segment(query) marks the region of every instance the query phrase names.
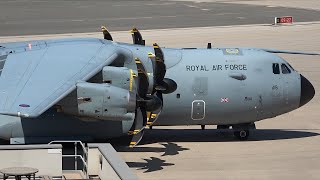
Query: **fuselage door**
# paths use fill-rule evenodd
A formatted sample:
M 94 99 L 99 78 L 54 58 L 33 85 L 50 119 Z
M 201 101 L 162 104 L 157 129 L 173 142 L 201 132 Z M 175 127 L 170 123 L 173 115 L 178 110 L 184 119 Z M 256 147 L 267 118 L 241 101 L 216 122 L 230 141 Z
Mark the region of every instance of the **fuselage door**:
M 201 120 L 205 118 L 205 101 L 201 100 L 194 100 L 192 103 L 191 118 L 194 120 Z

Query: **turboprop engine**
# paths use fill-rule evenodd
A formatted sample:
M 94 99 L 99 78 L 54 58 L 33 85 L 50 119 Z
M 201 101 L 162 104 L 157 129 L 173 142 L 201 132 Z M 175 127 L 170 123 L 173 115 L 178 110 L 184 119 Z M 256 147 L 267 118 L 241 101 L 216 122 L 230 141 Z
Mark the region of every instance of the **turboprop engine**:
M 173 92 L 177 89 L 177 85 L 175 81 L 171 79 L 165 78 L 166 70 L 166 66 L 164 62 L 164 56 L 162 50 L 157 44 L 153 44 L 153 52 L 148 52 L 148 61 L 152 61 L 152 66 L 147 69 L 145 65 L 146 61 L 141 61 L 138 57 L 134 57 L 134 62 L 130 59 L 124 63 L 119 63 L 115 65 L 106 66 L 102 69 L 101 73 L 97 74 L 97 80 L 91 80 L 88 82 L 78 82 L 76 85 L 76 90 L 57 104 L 57 109 L 64 113 L 76 116 L 83 120 L 88 121 L 100 120 L 107 121 L 133 121 L 133 125 L 128 133 L 132 138 L 130 146 L 136 146 L 142 138 L 145 127 L 151 127 L 160 114 L 163 106 L 163 94 L 168 94 Z M 133 29 L 132 34 L 134 43 L 143 46 L 145 43 L 140 33 L 137 29 Z M 106 28 L 102 28 L 105 39 L 112 40 L 111 35 Z M 119 57 L 133 58 L 129 55 L 125 56 L 123 55 Z

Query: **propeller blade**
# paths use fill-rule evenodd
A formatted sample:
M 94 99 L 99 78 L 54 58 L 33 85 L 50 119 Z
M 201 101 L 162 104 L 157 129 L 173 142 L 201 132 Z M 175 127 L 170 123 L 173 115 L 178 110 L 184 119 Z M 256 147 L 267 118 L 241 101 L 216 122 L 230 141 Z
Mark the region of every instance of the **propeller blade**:
M 139 84 L 138 89 L 138 93 L 141 98 L 145 98 L 148 91 L 149 85 L 148 77 L 146 71 L 145 73 L 145 69 L 139 58 L 135 58 L 136 66 L 137 64 L 138 74 Z
M 153 66 L 154 83 L 153 96 L 156 92 L 156 97 L 161 100 L 161 104 L 158 109 L 149 112 L 148 114 L 147 123 L 147 127 L 152 126 L 156 121 L 158 117 L 162 110 L 163 104 L 163 93 L 168 94 L 173 92 L 177 89 L 177 85 L 176 82 L 170 79 L 166 78 L 164 78 L 166 73 L 166 66 L 164 62 L 164 57 L 162 49 L 161 49 L 157 43 L 154 43 L 153 46 L 155 54 L 149 53 L 149 58 L 151 59 Z
M 157 57 L 162 61 L 164 61 L 164 57 L 162 49 L 159 47 L 157 43 L 154 43 L 153 45 L 155 53 L 156 58 Z
M 132 136 L 131 143 L 130 141 L 129 147 L 133 147 L 137 145 L 141 140 L 143 136 L 144 132 L 143 131 L 146 126 L 147 122 L 147 117 L 146 106 L 147 102 L 146 101 L 149 84 L 148 77 L 145 71 L 145 68 L 139 58 L 135 58 L 135 62 L 137 67 L 138 73 L 138 82 L 137 93 L 138 91 L 136 115 L 134 121 L 134 123 L 131 129 L 128 133 L 128 134 Z
M 156 94 L 156 95 L 161 101 L 161 107 L 156 110 L 149 113 L 147 117 L 147 122 L 146 127 L 149 127 L 153 125 L 156 121 L 158 117 L 162 110 L 163 104 L 163 99 L 162 92 L 157 91 Z
M 162 85 L 163 80 L 165 76 L 166 70 L 166 68 L 163 57 L 163 53 L 160 47 L 155 43 L 153 45 L 155 54 L 149 53 L 148 55 L 152 63 L 153 69 L 153 75 L 154 79 L 153 90 L 152 94 L 153 94 L 157 91 L 161 91 L 165 90 Z
M 138 107 L 136 111 L 136 115 L 135 117 L 134 124 L 131 129 L 128 133 L 128 134 L 132 136 L 131 143 L 130 141 L 129 147 L 133 147 L 137 145 L 141 140 L 143 136 L 144 132 L 143 131 L 146 125 L 147 119 L 147 115 L 145 109 L 141 107 Z
M 137 28 L 133 28 L 131 31 L 132 36 L 133 40 L 133 44 L 144 45 L 145 45 L 145 40 L 143 40 L 142 36 L 138 29 Z
M 108 40 L 113 41 L 113 39 L 111 35 L 105 26 L 101 26 L 101 30 L 103 33 L 104 39 Z
M 163 109 L 158 109 L 158 110 L 153 112 L 149 112 L 149 115 L 147 119 L 147 123 L 146 127 L 150 127 L 151 126 L 155 123 L 161 113 L 161 110 Z

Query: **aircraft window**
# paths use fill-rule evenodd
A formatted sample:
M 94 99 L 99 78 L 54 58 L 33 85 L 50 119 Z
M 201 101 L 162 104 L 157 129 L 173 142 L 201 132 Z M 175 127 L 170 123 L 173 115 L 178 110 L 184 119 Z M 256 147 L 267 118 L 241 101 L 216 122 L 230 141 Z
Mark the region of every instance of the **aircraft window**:
M 285 64 L 281 64 L 282 75 L 283 74 L 287 74 L 291 73 L 291 71 Z
M 273 67 L 273 73 L 276 74 L 280 74 L 279 64 L 277 63 L 273 63 L 272 69 Z
M 288 62 L 287 64 L 294 72 L 295 70 Z

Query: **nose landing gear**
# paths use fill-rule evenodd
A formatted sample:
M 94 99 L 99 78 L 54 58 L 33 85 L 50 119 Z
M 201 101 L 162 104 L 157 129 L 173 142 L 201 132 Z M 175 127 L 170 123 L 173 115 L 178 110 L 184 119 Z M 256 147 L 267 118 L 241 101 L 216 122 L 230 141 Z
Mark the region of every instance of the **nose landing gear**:
M 240 140 L 247 140 L 249 136 L 250 132 L 249 134 L 249 130 L 239 130 L 241 131 L 236 130 L 235 132 L 234 130 L 234 136 Z
M 244 124 L 240 124 L 232 125 L 232 129 L 234 130 L 234 135 L 237 139 L 242 140 L 247 140 L 250 134 L 250 130 L 255 129 L 256 129 L 256 127 L 254 123 L 246 123 Z

